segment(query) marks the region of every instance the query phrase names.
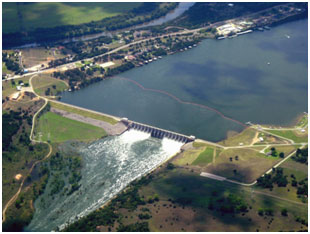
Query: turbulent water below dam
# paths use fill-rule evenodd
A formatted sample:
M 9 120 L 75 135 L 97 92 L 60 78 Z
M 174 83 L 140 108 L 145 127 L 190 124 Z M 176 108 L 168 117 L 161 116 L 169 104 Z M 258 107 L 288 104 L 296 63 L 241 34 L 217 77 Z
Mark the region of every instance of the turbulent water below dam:
M 65 153 L 67 151 L 75 151 L 81 154 L 83 158 L 82 178 L 80 182 L 81 186 L 79 190 L 68 196 L 59 194 L 53 198 L 48 195 L 49 187 L 49 183 L 44 194 L 37 199 L 35 203 L 35 207 L 36 211 L 32 221 L 26 231 L 49 231 L 56 230 L 57 227 L 61 229 L 68 223 L 72 222 L 78 217 L 83 216 L 100 207 L 128 185 L 132 181 L 151 171 L 179 151 L 183 143 L 164 138 L 163 140 L 151 137 L 150 134 L 133 130 L 124 132 L 121 136 L 108 137 L 93 142 L 89 144 L 81 144 L 77 147 L 71 142 L 67 142 L 61 146 L 61 151 Z M 40 204 L 43 197 L 45 205 Z

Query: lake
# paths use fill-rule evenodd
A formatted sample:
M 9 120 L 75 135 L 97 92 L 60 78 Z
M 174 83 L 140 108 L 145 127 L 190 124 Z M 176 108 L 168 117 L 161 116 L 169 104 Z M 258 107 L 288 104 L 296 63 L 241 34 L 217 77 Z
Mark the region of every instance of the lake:
M 137 68 L 74 92 L 63 92 L 61 101 L 79 106 L 148 124 L 158 127 L 212 141 L 218 141 L 226 138 L 228 130 L 240 132 L 244 127 L 238 121 L 244 123 L 248 121 L 255 123 L 266 124 L 289 125 L 298 115 L 307 110 L 308 81 L 307 54 L 308 33 L 307 20 L 300 20 L 274 27 L 270 31 L 256 32 L 236 37 L 232 39 L 218 40 L 207 39 L 194 48 L 190 50 L 165 57 L 148 65 Z

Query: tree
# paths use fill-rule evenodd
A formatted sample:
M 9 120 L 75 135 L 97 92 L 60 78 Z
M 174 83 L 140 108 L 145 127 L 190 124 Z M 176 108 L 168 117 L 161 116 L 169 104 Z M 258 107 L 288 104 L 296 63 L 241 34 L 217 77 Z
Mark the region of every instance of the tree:
M 238 155 L 236 155 L 235 158 L 235 160 L 238 160 Z
M 273 146 L 271 149 L 271 154 L 274 158 L 275 157 L 277 156 L 277 152 L 275 148 Z
M 284 153 L 282 152 L 278 155 L 282 158 L 284 158 Z
M 266 208 L 265 210 L 265 214 L 269 216 L 273 216 L 273 209 L 271 208 Z
M 170 163 L 168 163 L 167 168 L 167 169 L 171 170 L 175 168 L 174 164 Z
M 281 215 L 283 216 L 287 216 L 287 209 L 285 208 L 284 207 L 281 211 Z

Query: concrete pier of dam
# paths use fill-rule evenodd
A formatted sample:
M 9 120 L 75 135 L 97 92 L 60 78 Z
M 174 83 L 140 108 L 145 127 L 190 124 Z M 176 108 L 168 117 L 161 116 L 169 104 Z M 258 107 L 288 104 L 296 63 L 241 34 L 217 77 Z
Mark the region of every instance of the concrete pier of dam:
M 189 136 L 178 133 L 171 131 L 159 128 L 145 124 L 144 124 L 129 120 L 126 118 L 122 118 L 121 121 L 122 122 L 129 128 L 127 129 L 133 129 L 151 134 L 151 136 L 156 138 L 163 139 L 164 137 L 170 139 L 180 142 L 183 142 L 184 144 L 195 140 L 195 137 L 193 136 Z

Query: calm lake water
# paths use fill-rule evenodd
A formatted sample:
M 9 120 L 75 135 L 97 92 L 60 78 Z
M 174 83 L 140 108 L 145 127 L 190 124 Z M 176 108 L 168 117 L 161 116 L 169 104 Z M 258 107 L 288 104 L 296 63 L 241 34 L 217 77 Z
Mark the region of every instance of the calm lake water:
M 64 92 L 61 101 L 121 117 L 126 117 L 133 120 L 208 140 L 217 141 L 225 138 L 228 130 L 241 131 L 243 126 L 224 118 L 215 111 L 179 102 L 184 101 L 206 105 L 217 110 L 227 117 L 243 122 L 247 122 L 285 125 L 290 124 L 297 115 L 307 110 L 307 20 L 301 20 L 274 27 L 269 31 L 249 33 L 232 39 L 218 40 L 205 40 L 195 48 L 187 51 L 169 56 L 145 66 L 134 69 L 75 92 Z M 144 90 L 134 83 L 118 77 L 124 77 L 137 82 L 146 88 L 162 90 L 177 97 L 179 101 L 166 94 Z

